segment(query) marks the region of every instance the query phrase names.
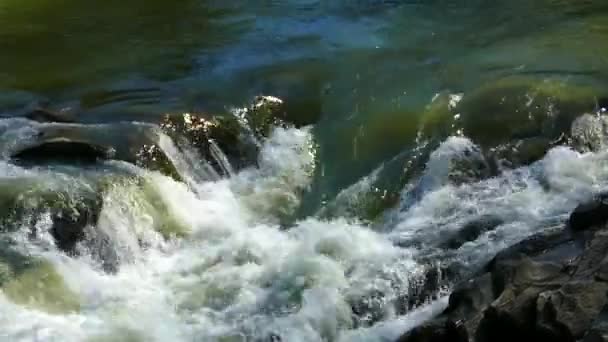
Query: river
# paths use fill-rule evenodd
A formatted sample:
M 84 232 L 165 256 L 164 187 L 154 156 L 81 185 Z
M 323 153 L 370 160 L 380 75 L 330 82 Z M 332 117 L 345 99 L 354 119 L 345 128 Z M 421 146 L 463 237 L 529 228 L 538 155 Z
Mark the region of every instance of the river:
M 0 273 L 0 341 L 122 341 L 389 342 L 442 311 L 455 283 L 479 269 L 499 251 L 539 231 L 560 224 L 579 202 L 608 187 L 608 121 L 602 121 L 608 105 L 608 6 L 603 0 L 484 1 L 392 1 L 370 0 L 324 2 L 312 0 L 259 1 L 168 0 L 84 2 L 77 0 L 6 0 L 0 3 Z M 195 145 L 163 130 L 162 121 L 167 113 L 238 118 L 255 146 L 255 162 L 236 166 L 228 146 L 211 144 L 211 157 L 197 156 Z M 49 161 L 37 155 L 31 163 L 19 163 L 15 154 L 49 136 L 110 146 L 115 156 L 128 155 L 141 139 L 150 139 L 175 169 L 169 175 L 127 158 L 111 157 L 93 162 Z M 261 94 L 279 98 L 288 117 L 260 137 L 246 119 Z M 85 231 L 74 246 L 62 246 L 56 222 Z M 68 123 L 32 119 L 28 113 L 38 106 L 71 118 Z

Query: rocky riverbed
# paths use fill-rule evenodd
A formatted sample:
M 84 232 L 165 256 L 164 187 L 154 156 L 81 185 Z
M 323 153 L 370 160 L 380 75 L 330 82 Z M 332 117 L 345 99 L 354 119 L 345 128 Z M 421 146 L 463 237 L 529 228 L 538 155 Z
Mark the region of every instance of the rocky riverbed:
M 500 252 L 474 276 L 457 285 L 449 298 L 449 304 L 443 313 L 434 319 L 400 337 L 399 342 L 426 341 L 430 342 L 451 341 L 574 341 L 597 342 L 608 340 L 608 225 L 606 194 L 599 194 L 592 200 L 578 206 L 571 215 L 568 222 L 532 236 Z

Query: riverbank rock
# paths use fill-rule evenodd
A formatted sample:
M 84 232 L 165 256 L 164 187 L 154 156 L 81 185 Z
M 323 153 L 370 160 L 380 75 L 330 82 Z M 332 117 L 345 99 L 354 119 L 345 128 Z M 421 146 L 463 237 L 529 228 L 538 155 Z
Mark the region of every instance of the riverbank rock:
M 606 316 L 608 305 L 608 217 L 603 202 L 604 196 L 597 196 L 592 202 L 581 205 L 572 213 L 569 224 L 548 229 L 527 239 L 501 252 L 479 272 L 471 278 L 457 285 L 450 297 L 448 307 L 440 316 L 408 332 L 399 338 L 397 342 L 456 341 L 495 342 L 518 341 L 522 342 L 545 341 L 571 342 L 578 341 L 604 341 L 608 335 Z
M 569 218 L 568 225 L 570 228 L 576 231 L 581 231 L 596 225 L 600 225 L 608 220 L 608 193 L 603 193 L 596 196 L 587 202 L 579 204 L 571 214 Z
M 74 140 L 67 138 L 51 138 L 49 139 L 44 139 L 31 146 L 23 148 L 12 155 L 12 159 L 21 164 L 27 164 L 32 163 L 36 164 L 54 162 L 72 162 L 88 164 L 96 163 L 97 161 L 111 159 L 114 154 L 113 149 L 110 147 L 99 145 L 89 141 Z

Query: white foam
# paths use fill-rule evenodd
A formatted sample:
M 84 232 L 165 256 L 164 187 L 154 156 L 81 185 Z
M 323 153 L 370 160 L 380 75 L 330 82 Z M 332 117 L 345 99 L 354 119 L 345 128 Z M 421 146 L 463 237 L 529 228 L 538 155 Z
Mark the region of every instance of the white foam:
M 607 155 L 602 153 L 582 155 L 564 148 L 554 149 L 541 161 L 529 167 L 505 173 L 499 177 L 455 186 L 444 179 L 452 157 L 474 147 L 465 138 L 451 138 L 434 154 L 424 177 L 432 179 L 416 203 L 393 211 L 395 225 L 382 234 L 345 218 L 322 220 L 312 217 L 296 223 L 287 231 L 278 225 L 280 217 L 297 207 L 300 194 L 310 183 L 315 161 L 309 129 L 277 129 L 263 147 L 258 167 L 244 170 L 228 178 L 185 185 L 154 172 L 138 171 L 154 193 L 159 194 L 163 210 L 160 214 L 139 202 L 138 186 L 115 185 L 105 196 L 99 227 L 111 236 L 126 260 L 116 274 L 103 273 L 89 257 L 69 258 L 47 244 L 28 240 L 24 230 L 18 243 L 34 254 L 51 262 L 81 302 L 81 310 L 76 313 L 53 315 L 11 303 L 0 293 L 0 339 L 20 341 L 79 341 L 95 338 L 110 340 L 128 333 L 152 341 L 218 341 L 222 338 L 242 339 L 278 335 L 285 341 L 392 341 L 405 331 L 438 313 L 445 305 L 445 297 L 398 318 L 392 303 L 407 294 L 411 280 L 424 274 L 424 268 L 415 261 L 428 255 L 441 238 L 456 231 L 470 218 L 482 215 L 496 215 L 504 221 L 497 229 L 463 245 L 454 254 L 461 262 L 472 262 L 489 257 L 499 249 L 545 227 L 546 221 L 559 220 L 583 197 L 604 187 L 608 180 Z M 352 304 L 380 293 L 382 321 L 373 326 L 354 329 Z M 70 185 L 74 178 L 63 178 L 52 171 L 25 171 L 0 165 L 3 178 L 28 175 L 59 187 Z M 184 231 L 185 236 L 164 240 L 156 230 L 158 215 L 169 215 Z M 423 241 L 417 248 L 398 247 L 395 242 L 406 246 L 408 241 Z

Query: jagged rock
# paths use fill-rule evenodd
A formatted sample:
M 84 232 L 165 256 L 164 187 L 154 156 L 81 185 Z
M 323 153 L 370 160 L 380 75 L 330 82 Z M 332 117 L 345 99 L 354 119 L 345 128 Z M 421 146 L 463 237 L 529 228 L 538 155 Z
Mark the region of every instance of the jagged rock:
M 539 295 L 537 302 L 537 319 L 546 326 L 551 326 L 558 336 L 562 336 L 562 340 L 576 340 L 582 337 L 589 328 L 606 303 L 607 299 L 608 284 L 600 282 L 588 281 L 582 282 L 570 282 L 556 290 L 545 291 Z
M 83 163 L 87 164 L 94 163 L 98 161 L 112 158 L 113 154 L 112 148 L 100 145 L 87 141 L 72 140 L 67 138 L 54 138 L 50 139 L 46 139 L 36 143 L 34 146 L 27 147 L 13 154 L 11 158 L 21 163 L 31 163 L 35 164 L 52 162 L 57 161 L 65 161 Z
M 283 125 L 285 117 L 285 108 L 282 100 L 272 96 L 257 96 L 252 103 L 244 112 L 242 116 L 251 130 L 258 139 L 263 139 L 269 135 L 272 127 Z
M 591 328 L 583 340 L 583 342 L 608 342 L 608 308 L 606 305 L 600 313 L 596 319 L 593 323 Z
M 135 154 L 135 164 L 140 167 L 153 171 L 159 172 L 181 182 L 182 178 L 175 166 L 158 145 L 151 143 L 149 144 L 143 144 Z
M 523 342 L 544 341 L 570 342 L 581 341 L 604 341 L 608 335 L 606 310 L 608 299 L 608 217 L 596 214 L 592 220 L 586 218 L 580 229 L 592 226 L 596 228 L 581 234 L 574 234 L 564 226 L 556 227 L 535 235 L 501 252 L 478 273 L 456 287 L 450 298 L 448 307 L 441 315 L 424 326 L 403 335 L 397 342 L 422 341 L 446 341 L 446 324 L 458 324 L 463 335 L 469 336 L 471 341 L 486 342 L 519 341 Z M 591 209 L 583 212 L 604 211 L 605 209 L 596 203 Z
M 604 115 L 599 115 L 584 114 L 574 121 L 571 128 L 571 145 L 577 150 L 582 152 L 599 151 L 605 149 L 608 143 L 608 118 Z
M 568 223 L 570 228 L 576 231 L 580 231 L 602 223 L 608 221 L 608 194 L 602 194 L 597 196 L 585 203 L 580 204 L 571 214 Z
M 462 283 L 454 291 L 450 297 L 448 305 L 445 312 L 451 317 L 456 317 L 460 318 L 465 317 L 476 326 L 480 317 L 479 313 L 489 306 L 496 297 L 490 273 L 486 273 L 478 278 L 468 280 Z M 474 331 L 473 327 L 469 326 L 468 330 Z
M 209 162 L 219 174 L 227 174 L 225 163 L 218 154 L 217 148 L 227 157 L 230 166 L 239 169 L 256 163 L 258 147 L 247 134 L 237 118 L 216 116 L 208 118 L 190 113 L 175 115 L 166 115 L 160 125 L 163 132 L 178 142 L 183 141 L 198 151 L 202 158 Z M 158 155 L 158 151 L 155 152 L 153 147 L 148 145 L 143 148 L 153 151 L 144 153 L 153 156 Z
M 469 338 L 467 332 L 460 326 L 456 323 L 450 320 L 441 320 L 412 329 L 413 330 L 399 338 L 396 342 L 468 342 Z
M 102 232 L 95 229 L 102 206 L 102 194 L 97 192 L 97 189 L 79 189 L 75 184 L 73 189 L 61 189 L 56 187 L 40 188 L 39 184 L 33 183 L 29 191 L 23 191 L 21 185 L 15 189 L 2 185 L 3 194 L 0 202 L 3 208 L 0 232 L 10 232 L 28 226 L 30 238 L 35 239 L 41 234 L 45 234 L 47 229 L 58 249 L 69 255 L 79 255 L 84 247 L 86 253 L 90 255 L 100 263 L 104 270 L 112 273 L 118 269 L 118 261 L 114 252 L 107 243 L 108 237 Z
M 58 206 L 54 204 L 47 205 L 51 212 L 51 216 L 52 226 L 50 231 L 55 240 L 57 247 L 69 253 L 75 253 L 76 244 L 85 238 L 85 234 L 84 230 L 86 226 L 96 224 L 99 217 L 99 213 L 101 206 L 101 200 L 91 199 L 84 199 L 73 204 Z

